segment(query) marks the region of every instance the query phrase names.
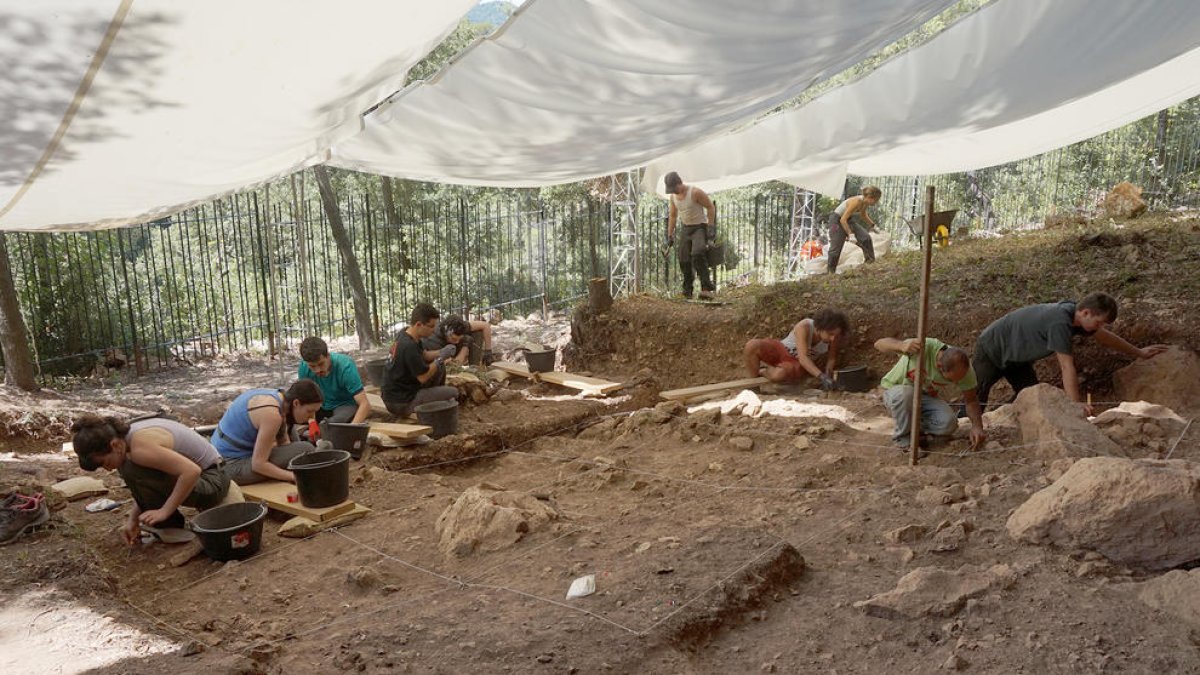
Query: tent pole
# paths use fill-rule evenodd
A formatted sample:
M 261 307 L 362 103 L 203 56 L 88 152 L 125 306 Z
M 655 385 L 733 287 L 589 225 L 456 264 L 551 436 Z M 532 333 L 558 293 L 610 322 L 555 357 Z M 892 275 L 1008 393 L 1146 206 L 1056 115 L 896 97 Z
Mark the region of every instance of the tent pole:
M 910 437 L 910 462 L 913 467 L 918 464 L 921 423 L 921 408 L 924 379 L 924 348 L 928 324 L 929 290 L 931 271 L 931 226 L 934 209 L 935 187 L 928 184 L 926 194 L 925 215 L 921 243 L 923 254 L 923 263 L 921 279 L 917 337 L 920 348 L 914 375 Z

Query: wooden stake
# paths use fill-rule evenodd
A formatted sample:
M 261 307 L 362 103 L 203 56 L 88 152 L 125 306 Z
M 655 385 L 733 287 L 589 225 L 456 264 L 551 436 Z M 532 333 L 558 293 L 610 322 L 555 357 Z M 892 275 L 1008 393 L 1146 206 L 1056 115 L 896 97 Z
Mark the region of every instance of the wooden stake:
M 918 465 L 921 424 L 921 408 L 924 378 L 924 348 L 928 323 L 929 289 L 931 270 L 932 240 L 932 224 L 934 209 L 935 188 L 932 184 L 927 187 L 925 216 L 921 242 L 923 254 L 923 264 L 921 280 L 917 335 L 918 342 L 920 346 L 914 378 L 914 388 L 912 406 L 910 437 L 910 463 L 914 466 Z

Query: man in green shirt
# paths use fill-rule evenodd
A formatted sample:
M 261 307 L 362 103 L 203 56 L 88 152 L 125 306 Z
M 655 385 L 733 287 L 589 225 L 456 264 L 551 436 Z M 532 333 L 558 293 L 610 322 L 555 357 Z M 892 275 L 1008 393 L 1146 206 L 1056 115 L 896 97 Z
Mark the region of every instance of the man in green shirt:
M 324 398 L 322 405 L 316 416 L 318 422 L 326 420 L 337 423 L 361 423 L 371 414 L 371 408 L 356 365 L 350 356 L 339 353 L 331 354 L 325 341 L 319 337 L 306 337 L 300 344 L 301 363 L 298 369 L 298 378 L 315 380 Z
M 971 423 L 970 440 L 973 447 L 978 447 L 985 439 L 982 418 L 982 411 L 976 396 L 977 380 L 968 355 L 961 349 L 949 346 L 934 338 L 926 338 L 923 353 L 917 338 L 906 339 L 882 338 L 874 343 L 878 351 L 902 354 L 896 364 L 881 380 L 884 403 L 895 420 L 894 444 L 902 450 L 908 447 L 910 433 L 916 364 L 915 358 L 923 358 L 925 387 L 921 394 L 921 426 L 923 435 L 950 436 L 957 428 L 957 415 L 942 396 L 960 393 L 965 402 Z

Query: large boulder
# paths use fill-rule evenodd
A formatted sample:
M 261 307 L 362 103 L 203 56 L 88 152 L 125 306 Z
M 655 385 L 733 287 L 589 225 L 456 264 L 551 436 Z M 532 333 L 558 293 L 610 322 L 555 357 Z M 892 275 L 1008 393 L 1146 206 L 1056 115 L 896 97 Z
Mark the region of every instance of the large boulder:
M 1165 352 L 1149 359 L 1137 360 L 1113 374 L 1114 391 L 1119 399 L 1129 401 L 1145 401 L 1162 405 L 1180 412 L 1200 413 L 1200 356 L 1193 352 L 1173 345 Z
M 1006 525 L 1010 537 L 1027 543 L 1057 545 L 1065 548 L 1094 550 L 1112 561 L 1147 570 L 1168 569 L 1200 558 L 1200 464 L 1183 460 L 1135 460 L 1120 458 L 1096 457 L 1078 460 L 1055 482 L 1032 496 L 1011 514 Z
M 1141 188 L 1129 182 L 1123 182 L 1116 185 L 1106 196 L 1103 203 L 1103 208 L 1106 216 L 1113 218 L 1121 218 L 1126 219 L 1138 217 L 1146 211 L 1148 207 L 1146 202 L 1141 197 L 1142 192 Z
M 1105 411 L 1090 420 L 1096 425 L 1112 440 L 1122 447 L 1131 450 L 1135 449 L 1160 455 L 1166 451 L 1180 435 L 1186 427 L 1186 421 L 1167 407 L 1142 401 L 1131 402 L 1127 401 L 1121 403 L 1118 407 Z
M 1200 568 L 1189 571 L 1173 570 L 1142 584 L 1139 598 L 1150 607 L 1157 609 L 1197 627 L 1200 627 Z
M 1008 565 L 997 564 L 988 568 L 967 565 L 955 570 L 932 567 L 924 567 L 916 569 L 901 578 L 894 589 L 853 604 L 869 616 L 891 619 L 916 618 L 924 616 L 948 617 L 957 613 L 969 599 L 979 597 L 994 588 L 1007 588 L 1015 582 L 1016 574 Z
M 1050 459 L 1066 457 L 1083 457 L 1097 455 L 1121 455 L 1123 450 L 1088 421 L 1081 406 L 1069 398 L 1064 391 L 1049 384 L 1044 383 L 1022 390 L 1013 404 L 1023 443 L 1030 446 L 1023 451 L 1028 455 Z
M 482 484 L 467 489 L 459 498 L 440 515 L 436 523 L 436 531 L 440 537 L 439 548 L 445 554 L 463 557 L 476 552 L 488 552 L 506 548 L 518 542 L 527 534 L 558 518 L 560 513 L 550 502 L 540 500 L 528 493 L 508 491 L 494 485 Z

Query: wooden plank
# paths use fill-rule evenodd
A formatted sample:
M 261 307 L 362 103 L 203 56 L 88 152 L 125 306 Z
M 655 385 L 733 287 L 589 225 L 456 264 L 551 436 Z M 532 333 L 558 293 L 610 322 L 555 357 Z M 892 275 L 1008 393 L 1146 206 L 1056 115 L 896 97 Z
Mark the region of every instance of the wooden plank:
M 562 386 L 575 389 L 585 392 L 605 395 L 623 388 L 624 384 L 601 379 L 572 374 L 567 372 L 547 372 L 537 374 L 539 380 Z
M 492 362 L 491 367 L 510 374 L 578 390 L 590 394 L 604 395 L 623 388 L 623 384 L 601 379 L 557 371 L 540 373 L 532 373 L 525 364 L 503 361 Z
M 387 416 L 391 414 L 384 403 L 380 395 L 375 393 L 366 393 L 367 399 L 373 414 L 378 414 Z
M 406 439 L 415 438 L 430 433 L 433 427 L 415 424 L 372 422 L 370 425 L 370 432 L 379 434 L 393 438 Z
M 297 488 L 294 484 L 280 481 L 268 481 L 239 486 L 246 499 L 266 503 L 269 508 L 319 522 L 331 519 L 353 510 L 356 506 L 355 502 L 348 500 L 334 506 L 317 509 L 312 509 L 304 506 L 298 501 L 290 504 L 287 500 L 287 495 L 296 492 Z
M 707 394 L 737 389 L 751 388 L 769 382 L 767 378 L 761 377 L 748 378 L 693 387 L 659 392 L 662 399 L 681 401 Z
M 503 361 L 494 361 L 491 365 L 491 367 L 510 374 L 532 379 L 533 375 L 525 364 Z

